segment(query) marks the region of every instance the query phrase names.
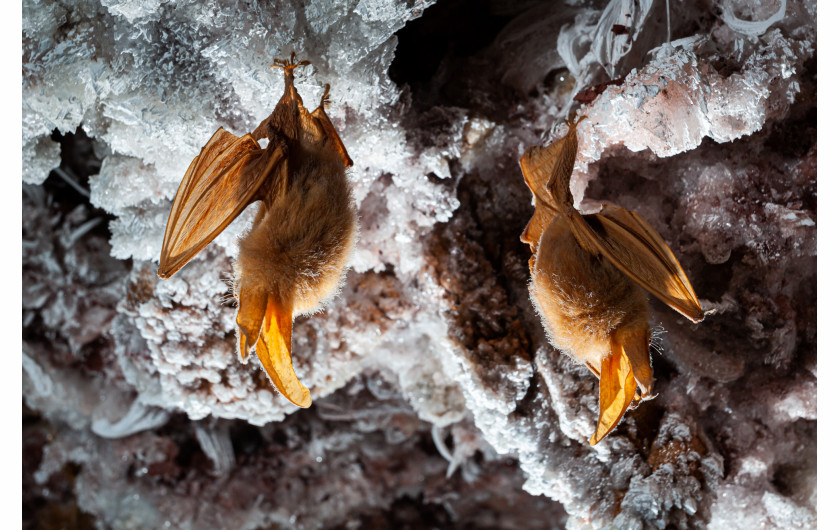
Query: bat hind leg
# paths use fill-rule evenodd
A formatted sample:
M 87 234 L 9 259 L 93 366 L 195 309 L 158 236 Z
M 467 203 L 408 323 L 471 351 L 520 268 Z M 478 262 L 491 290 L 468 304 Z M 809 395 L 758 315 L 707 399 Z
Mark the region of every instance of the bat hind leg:
M 330 84 L 326 83 L 325 90 L 321 98 L 319 108 L 326 110 L 330 102 L 331 102 L 330 97 Z

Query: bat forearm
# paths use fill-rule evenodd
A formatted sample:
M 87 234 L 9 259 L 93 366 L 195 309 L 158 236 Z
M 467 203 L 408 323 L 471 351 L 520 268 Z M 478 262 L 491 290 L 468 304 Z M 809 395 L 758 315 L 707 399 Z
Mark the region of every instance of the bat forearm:
M 268 123 L 271 116 L 262 121 L 260 124 L 251 134 L 254 139 L 257 140 L 268 137 Z

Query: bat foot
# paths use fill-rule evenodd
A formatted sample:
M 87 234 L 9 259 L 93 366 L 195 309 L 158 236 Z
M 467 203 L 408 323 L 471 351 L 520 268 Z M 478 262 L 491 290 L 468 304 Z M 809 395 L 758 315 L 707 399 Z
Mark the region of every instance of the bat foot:
M 631 403 L 628 408 L 631 410 L 637 409 L 643 402 L 652 400 L 656 398 L 660 394 L 646 394 L 648 395 L 641 394 L 637 391 Z
M 319 107 L 326 109 L 331 101 L 330 98 L 330 84 L 326 84 L 324 93 L 321 98 Z
M 579 116 L 572 115 L 571 117 L 566 120 L 566 124 L 571 128 L 571 127 L 575 127 L 583 120 L 588 118 L 589 117 L 585 115 Z
M 296 62 L 296 55 L 294 51 L 292 51 L 289 59 L 283 59 L 275 58 L 273 63 L 269 68 L 283 68 L 286 74 L 291 74 L 294 69 L 300 66 L 306 66 L 312 64 L 308 61 L 304 61 Z

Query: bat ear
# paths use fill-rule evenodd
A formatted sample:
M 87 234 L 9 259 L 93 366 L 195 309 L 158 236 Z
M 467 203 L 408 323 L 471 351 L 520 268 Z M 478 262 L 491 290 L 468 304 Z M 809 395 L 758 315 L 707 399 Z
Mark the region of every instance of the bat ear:
M 610 354 L 602 360 L 600 374 L 599 417 L 597 428 L 590 440 L 590 445 L 595 445 L 599 442 L 617 426 L 627 409 L 634 399 L 636 387 L 636 382 L 630 361 L 623 347 L 615 340 L 611 340 L 612 346 Z
M 622 348 L 628 359 L 636 382 L 640 390 L 640 399 L 644 400 L 650 397 L 654 379 L 652 371 L 649 351 L 650 339 L 650 333 L 649 329 L 636 329 L 626 330 L 622 329 L 616 331 L 612 340 L 618 343 L 615 347 Z
M 294 404 L 303 408 L 308 408 L 312 402 L 309 389 L 300 382 L 295 374 L 290 353 L 291 343 L 292 317 L 292 304 L 282 302 L 270 294 L 267 300 L 265 316 L 262 328 L 262 332 L 257 343 L 257 354 L 266 372 L 277 390 Z
M 260 335 L 266 311 L 268 296 L 265 291 L 253 288 L 246 283 L 248 279 L 244 279 L 239 292 L 239 310 L 237 315 L 238 335 L 240 347 L 241 358 L 243 362 L 247 360 Z

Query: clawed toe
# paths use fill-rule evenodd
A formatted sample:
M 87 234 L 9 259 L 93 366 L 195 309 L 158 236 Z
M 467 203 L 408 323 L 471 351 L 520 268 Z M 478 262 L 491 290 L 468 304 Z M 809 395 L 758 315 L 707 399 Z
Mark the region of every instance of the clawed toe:
M 304 61 L 296 62 L 296 55 L 294 51 L 292 51 L 289 59 L 281 59 L 275 58 L 273 63 L 269 68 L 283 68 L 286 72 L 290 72 L 299 66 L 306 66 L 312 64 L 308 61 Z
M 589 117 L 585 115 L 579 116 L 572 115 L 574 116 L 572 116 L 566 120 L 566 124 L 571 128 L 572 126 L 576 126 L 583 120 L 588 118 Z
M 330 84 L 326 84 L 324 93 L 321 98 L 320 105 L 320 107 L 325 108 L 330 102 Z

